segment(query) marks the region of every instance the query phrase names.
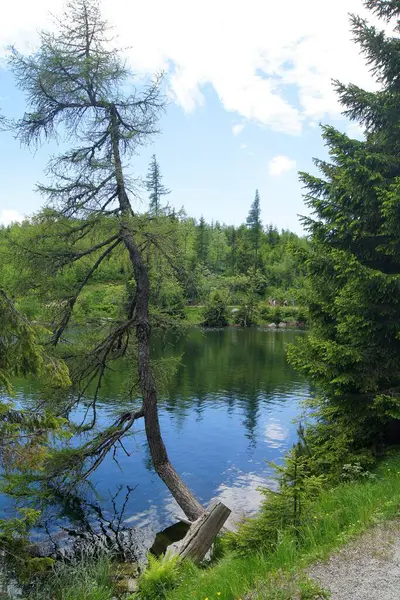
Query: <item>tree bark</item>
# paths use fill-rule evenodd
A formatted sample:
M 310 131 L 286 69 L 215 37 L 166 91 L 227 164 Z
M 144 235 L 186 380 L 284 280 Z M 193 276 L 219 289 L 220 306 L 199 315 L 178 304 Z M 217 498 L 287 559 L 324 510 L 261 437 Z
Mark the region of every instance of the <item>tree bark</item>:
M 174 468 L 169 459 L 162 436 L 158 415 L 157 390 L 151 366 L 149 348 L 151 329 L 148 312 L 150 293 L 150 288 L 148 272 L 141 253 L 138 247 L 134 236 L 127 222 L 127 218 L 132 215 L 132 209 L 126 193 L 119 147 L 117 115 L 112 105 L 110 109 L 114 165 L 117 183 L 118 198 L 123 218 L 121 225 L 121 238 L 128 251 L 133 270 L 136 285 L 135 308 L 135 319 L 136 335 L 138 346 L 138 372 L 143 401 L 143 407 L 146 435 L 152 460 L 156 471 L 188 518 L 193 522 L 204 513 L 204 509 L 183 481 Z
M 150 363 L 149 344 L 151 328 L 148 317 L 149 283 L 148 274 L 142 257 L 131 232 L 125 228 L 123 234 L 123 240 L 128 251 L 134 271 L 136 286 L 136 303 L 135 307 L 136 319 L 136 336 L 138 344 L 138 359 L 139 377 L 143 400 L 143 406 L 146 435 L 153 463 L 157 473 L 164 482 L 188 518 L 193 521 L 204 513 L 204 509 L 199 503 L 177 473 L 170 461 L 162 437 L 158 415 L 156 386 Z
M 213 506 L 192 524 L 185 537 L 181 541 L 171 545 L 167 551 L 166 555 L 166 559 L 178 554 L 182 559 L 189 559 L 195 562 L 199 562 L 203 561 L 215 538 L 223 526 L 232 511 L 222 503 L 220 502 Z

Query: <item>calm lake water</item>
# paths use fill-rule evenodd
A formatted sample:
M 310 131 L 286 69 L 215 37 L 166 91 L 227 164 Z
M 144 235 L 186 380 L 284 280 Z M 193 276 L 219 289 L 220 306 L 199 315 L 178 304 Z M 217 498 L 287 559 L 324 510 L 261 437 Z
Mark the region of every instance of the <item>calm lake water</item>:
M 286 450 L 296 440 L 296 426 L 292 421 L 299 413 L 299 402 L 308 396 L 308 385 L 288 364 L 285 357 L 285 346 L 304 334 L 299 331 L 274 331 L 254 328 L 248 329 L 229 328 L 203 332 L 199 329 L 193 329 L 183 336 L 177 338 L 156 336 L 153 342 L 153 356 L 166 358 L 181 355 L 181 362 L 160 402 L 160 418 L 165 442 L 173 464 L 201 502 L 205 504 L 216 498 L 222 499 L 237 515 L 250 514 L 258 509 L 260 499 L 259 486 L 272 485 L 272 471 L 265 461 L 279 461 Z M 106 513 L 112 513 L 114 504 L 119 510 L 124 503 L 128 486 L 135 489 L 130 493 L 123 516 L 130 525 L 146 525 L 155 532 L 173 523 L 182 513 L 152 468 L 142 424 L 138 422 L 133 435 L 125 439 L 124 445 L 130 456 L 121 451 L 117 454 L 118 464 L 110 455 L 92 477 L 98 503 Z M 121 365 L 121 370 L 111 374 L 103 386 L 99 411 L 102 423 L 112 420 L 124 400 L 124 383 L 129 367 Z M 21 401 L 40 393 L 34 382 L 17 383 L 17 396 Z

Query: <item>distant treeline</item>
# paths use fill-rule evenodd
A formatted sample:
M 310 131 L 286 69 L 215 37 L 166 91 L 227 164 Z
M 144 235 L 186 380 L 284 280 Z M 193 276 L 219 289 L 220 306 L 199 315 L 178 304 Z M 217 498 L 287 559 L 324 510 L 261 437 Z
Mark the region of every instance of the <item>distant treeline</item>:
M 250 302 L 263 302 L 269 306 L 292 306 L 301 304 L 301 293 L 304 286 L 304 270 L 296 260 L 296 252 L 309 246 L 307 240 L 287 230 L 280 230 L 274 225 L 262 226 L 258 192 L 245 223 L 237 227 L 216 222 L 208 224 L 203 217 L 198 221 L 185 213 L 158 207 L 156 215 L 151 200 L 148 214 L 143 215 L 142 231 L 143 247 L 150 275 L 152 306 L 175 316 L 183 311 L 185 306 L 206 304 L 217 290 L 226 304 L 235 306 Z M 64 232 L 77 226 L 76 220 L 65 220 L 60 226 L 60 248 L 54 248 L 54 233 L 59 225 L 56 218 L 53 223 L 51 249 L 46 241 L 48 236 L 49 214 L 45 217 L 38 216 L 0 230 L 0 287 L 17 300 L 20 307 L 31 319 L 43 315 L 44 308 L 67 300 L 70 289 L 75 289 L 85 276 L 89 258 L 81 256 L 67 266 L 65 259 L 69 251 Z M 129 261 L 125 253 L 117 251 L 111 254 L 97 269 L 75 307 L 75 317 L 83 319 L 92 316 L 115 317 L 113 306 L 118 304 L 121 296 L 128 293 L 133 278 Z M 97 222 L 88 235 L 82 237 L 79 246 L 82 253 L 107 236 L 110 217 Z M 45 257 L 48 250 L 59 252 L 59 267 L 54 274 L 54 260 L 51 261 L 53 272 L 47 274 L 49 282 L 47 297 L 43 297 L 43 278 L 46 278 Z M 33 242 L 37 252 L 40 268 L 36 269 L 31 260 L 27 263 L 24 258 L 27 249 L 32 249 Z M 35 291 L 40 288 L 40 297 Z

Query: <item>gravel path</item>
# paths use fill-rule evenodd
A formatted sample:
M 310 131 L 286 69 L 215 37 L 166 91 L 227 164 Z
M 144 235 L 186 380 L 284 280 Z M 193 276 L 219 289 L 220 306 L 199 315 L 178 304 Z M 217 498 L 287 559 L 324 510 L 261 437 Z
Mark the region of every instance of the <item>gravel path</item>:
M 332 600 L 400 600 L 400 521 L 384 523 L 366 533 L 356 540 L 351 542 L 338 552 L 332 555 L 327 561 L 316 564 L 309 570 L 309 576 L 323 588 L 330 591 Z

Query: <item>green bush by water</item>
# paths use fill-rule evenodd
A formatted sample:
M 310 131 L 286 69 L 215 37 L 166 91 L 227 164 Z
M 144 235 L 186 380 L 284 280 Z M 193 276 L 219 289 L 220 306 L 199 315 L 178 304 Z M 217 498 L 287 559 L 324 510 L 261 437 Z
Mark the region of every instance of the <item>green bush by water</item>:
M 217 291 L 211 295 L 209 300 L 207 304 L 204 309 L 203 316 L 202 325 L 206 327 L 224 327 L 228 325 L 227 303 L 227 299 L 224 295 Z

